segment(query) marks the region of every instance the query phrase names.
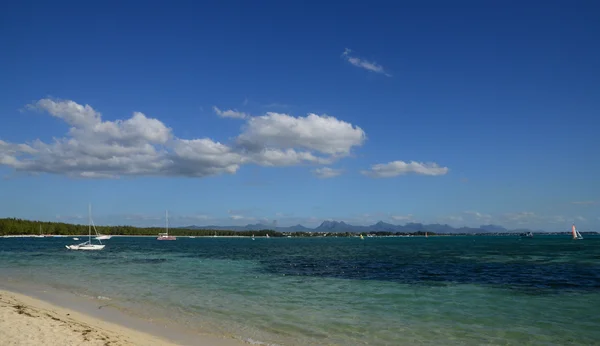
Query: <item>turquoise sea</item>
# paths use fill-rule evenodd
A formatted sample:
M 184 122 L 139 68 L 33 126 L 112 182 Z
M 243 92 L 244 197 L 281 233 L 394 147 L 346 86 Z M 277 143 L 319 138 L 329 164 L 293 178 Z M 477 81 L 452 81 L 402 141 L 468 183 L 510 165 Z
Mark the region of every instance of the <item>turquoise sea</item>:
M 531 239 L 507 237 L 461 236 L 457 237 L 340 238 L 207 238 L 179 238 L 175 241 L 158 241 L 153 237 L 112 237 L 103 251 L 81 252 L 67 250 L 64 245 L 78 242 L 68 238 L 0 238 L 0 289 L 4 283 L 43 287 L 100 300 L 132 316 L 189 332 L 231 336 L 251 343 L 292 345 L 600 345 L 600 236 L 586 236 L 585 240 L 573 241 L 567 236 L 537 236 Z

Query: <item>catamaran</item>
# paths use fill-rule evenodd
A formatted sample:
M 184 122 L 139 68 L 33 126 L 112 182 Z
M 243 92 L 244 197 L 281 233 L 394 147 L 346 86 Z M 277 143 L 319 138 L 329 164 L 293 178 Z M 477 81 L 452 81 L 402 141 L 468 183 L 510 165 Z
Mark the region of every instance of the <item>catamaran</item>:
M 91 232 L 92 226 L 97 235 L 97 233 L 91 217 L 91 203 L 89 206 L 89 211 L 88 234 L 88 241 L 79 244 L 73 245 L 66 245 L 66 248 L 72 250 L 102 250 L 105 246 L 99 240 L 97 241 L 101 244 L 92 244 Z
M 176 240 L 176 237 L 168 235 L 168 211 L 166 211 L 166 232 L 164 233 L 159 233 L 159 235 L 157 238 L 157 240 Z
M 577 228 L 575 226 L 573 223 L 572 228 L 572 239 L 576 240 L 580 239 L 584 239 L 583 238 L 579 231 L 575 229 Z

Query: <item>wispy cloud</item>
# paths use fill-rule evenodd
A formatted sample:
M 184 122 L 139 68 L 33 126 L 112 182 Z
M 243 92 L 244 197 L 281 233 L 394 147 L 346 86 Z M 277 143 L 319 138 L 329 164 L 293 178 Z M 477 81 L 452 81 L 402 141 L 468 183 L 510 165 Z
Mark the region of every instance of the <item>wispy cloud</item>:
M 521 225 L 526 225 L 530 224 L 544 220 L 544 218 L 540 216 L 533 212 L 527 211 L 518 212 L 506 213 L 501 217 L 501 223 L 505 222 L 510 223 Z
M 534 212 L 524 211 L 521 212 L 508 213 L 504 215 L 508 218 L 508 219 L 516 221 L 518 220 L 522 220 L 536 218 L 537 216 Z
M 312 173 L 317 177 L 323 179 L 336 177 L 342 174 L 344 170 L 340 169 L 335 169 L 327 167 L 321 167 L 323 168 L 318 168 L 313 170 Z
M 392 75 L 385 71 L 385 69 L 379 64 L 375 62 L 371 62 L 358 57 L 352 55 L 352 50 L 346 48 L 342 54 L 342 57 L 351 64 L 355 66 L 375 73 L 382 74 L 390 78 Z
M 488 214 L 482 213 L 475 211 L 465 211 L 464 214 L 468 215 L 478 220 L 489 220 L 493 217 L 492 216 Z
M 592 205 L 597 203 L 596 201 L 592 200 L 588 200 L 586 201 L 575 201 L 571 202 L 572 204 L 581 205 Z
M 228 110 L 222 110 L 215 106 L 213 106 L 213 109 L 215 113 L 221 117 L 228 118 L 232 118 L 243 119 L 248 117 L 250 116 L 246 113 L 237 111 L 237 110 L 232 109 Z
M 268 108 L 289 108 L 290 106 L 291 105 L 280 103 L 274 102 L 272 103 L 271 103 L 263 105 L 263 107 Z
M 395 221 L 414 221 L 412 213 L 407 215 L 391 215 L 390 218 Z
M 242 221 L 240 220 L 249 221 L 253 221 L 257 219 L 256 217 L 252 215 L 260 209 L 257 208 L 251 208 L 247 209 L 243 209 L 229 210 L 227 212 L 229 215 L 229 219 L 237 221 Z
M 445 216 L 441 216 L 437 218 L 437 221 L 443 223 L 449 223 L 447 222 L 453 223 L 455 224 L 459 222 L 463 222 L 464 220 L 463 216 L 459 215 L 449 215 Z
M 402 161 L 395 161 L 383 164 L 375 164 L 368 170 L 361 171 L 361 174 L 376 178 L 388 178 L 411 173 L 422 175 L 438 176 L 447 174 L 449 170 L 447 167 L 442 167 L 435 163 L 425 163 L 412 161 L 409 163 Z

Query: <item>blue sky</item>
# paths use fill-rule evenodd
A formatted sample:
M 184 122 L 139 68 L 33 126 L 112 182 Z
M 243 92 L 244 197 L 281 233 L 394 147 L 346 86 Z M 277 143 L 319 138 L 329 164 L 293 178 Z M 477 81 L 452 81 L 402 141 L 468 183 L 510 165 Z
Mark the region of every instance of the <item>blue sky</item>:
M 167 208 L 175 225 L 236 225 L 277 220 L 280 226 L 301 223 L 311 227 L 328 218 L 357 224 L 418 222 L 476 226 L 491 223 L 507 226 L 567 230 L 573 221 L 583 230 L 598 230 L 600 223 L 600 96 L 600 23 L 596 20 L 600 5 L 592 1 L 508 2 L 453 1 L 344 3 L 247 1 L 146 3 L 142 2 L 23 2 L 7 4 L 0 18 L 0 93 L 0 216 L 84 223 L 88 201 L 93 204 L 96 224 L 158 225 Z

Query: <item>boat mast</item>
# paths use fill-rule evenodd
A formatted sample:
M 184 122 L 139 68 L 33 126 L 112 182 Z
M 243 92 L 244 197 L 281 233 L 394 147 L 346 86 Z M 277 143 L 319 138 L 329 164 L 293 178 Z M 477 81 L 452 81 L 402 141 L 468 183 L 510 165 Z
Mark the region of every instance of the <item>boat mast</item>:
M 168 210 L 166 210 L 166 236 L 168 236 Z
M 88 240 L 91 245 L 91 203 L 89 203 L 88 210 Z

